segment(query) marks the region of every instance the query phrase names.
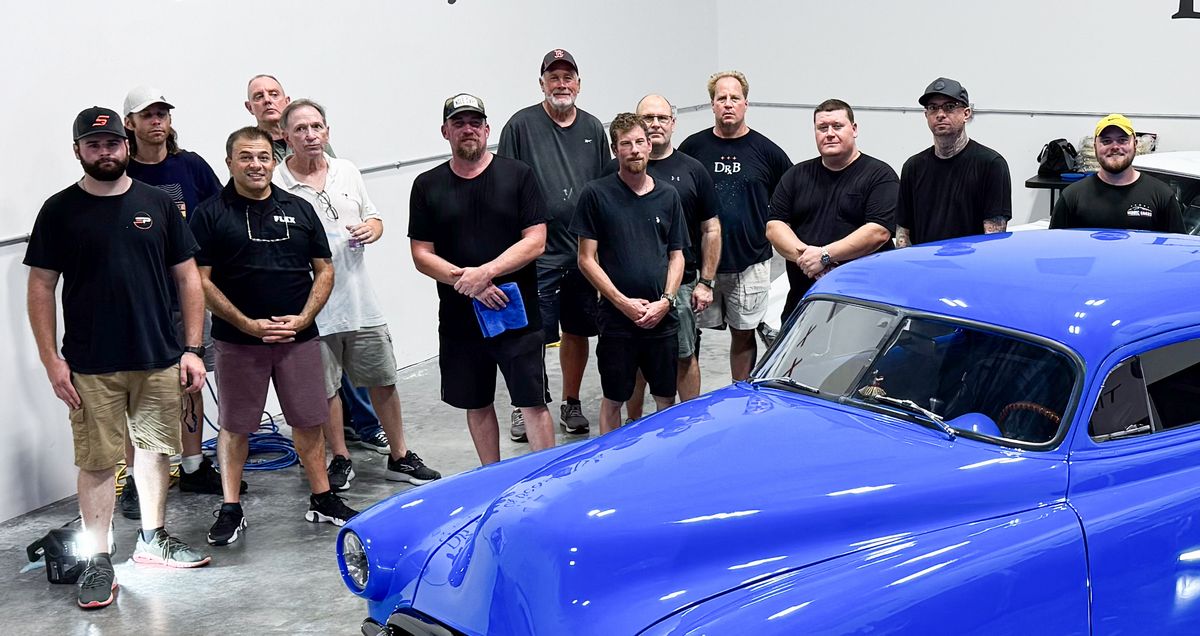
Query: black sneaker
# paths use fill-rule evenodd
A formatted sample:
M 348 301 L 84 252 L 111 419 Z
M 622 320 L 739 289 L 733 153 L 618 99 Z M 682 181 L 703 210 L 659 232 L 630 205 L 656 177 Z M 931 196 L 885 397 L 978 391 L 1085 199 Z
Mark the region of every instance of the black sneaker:
M 562 404 L 560 408 L 560 425 L 563 430 L 570 434 L 588 434 L 590 423 L 582 413 L 581 403 L 577 401 L 568 400 L 567 403 Z
M 409 450 L 405 456 L 397 460 L 388 459 L 386 479 L 392 481 L 404 481 L 415 485 L 419 485 L 442 478 L 440 473 L 426 466 L 418 455 Z
M 390 455 L 390 445 L 387 436 L 382 429 L 378 429 L 374 434 L 360 437 L 358 443 L 361 447 L 372 450 L 384 455 Z
M 779 334 L 779 330 L 776 330 L 765 322 L 761 322 L 757 327 L 756 331 L 760 339 L 763 343 L 765 347 L 769 348 L 777 338 Z
M 237 541 L 242 530 L 248 526 L 244 516 L 240 504 L 224 504 L 217 510 L 212 513 L 217 519 L 208 533 L 207 542 L 212 545 L 221 546 L 232 544 Z
M 141 516 L 140 507 L 140 502 L 134 478 L 131 474 L 126 476 L 120 497 L 119 496 L 118 503 L 122 516 L 131 520 L 140 520 Z
M 528 439 L 526 431 L 526 425 L 523 419 L 523 415 L 520 409 L 514 409 L 511 415 L 510 438 L 512 441 L 520 443 L 527 443 Z
M 209 457 L 204 457 L 199 468 L 190 474 L 180 468 L 179 486 L 180 492 L 187 492 L 219 495 L 223 494 L 220 474 L 214 466 Z M 240 485 L 240 493 L 244 494 L 249 489 L 244 479 Z
M 344 434 L 344 440 L 347 442 L 356 442 L 360 441 L 360 437 L 357 431 L 353 427 L 349 426 L 343 426 Z
M 338 495 L 331 491 L 320 495 L 310 495 L 310 508 L 305 513 L 305 520 L 313 523 L 328 522 L 340 527 L 359 513 L 348 507 Z
M 334 456 L 327 468 L 327 471 L 330 488 L 335 491 L 343 491 L 348 489 L 355 476 L 353 468 L 352 462 L 349 458 L 338 455 Z
M 97 609 L 106 607 L 113 602 L 118 586 L 115 579 L 115 573 L 109 557 L 103 556 L 93 556 L 79 578 L 77 603 L 80 608 L 87 609 Z

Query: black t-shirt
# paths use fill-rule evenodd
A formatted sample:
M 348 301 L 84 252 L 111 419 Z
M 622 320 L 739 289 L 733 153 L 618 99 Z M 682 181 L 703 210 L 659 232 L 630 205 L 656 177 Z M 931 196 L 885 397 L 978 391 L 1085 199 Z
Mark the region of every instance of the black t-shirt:
M 171 198 L 156 188 L 134 181 L 128 191 L 118 196 L 94 196 L 75 184 L 48 198 L 37 216 L 24 261 L 25 265 L 60 272 L 64 280 L 62 300 L 65 331 L 61 352 L 74 372 L 88 374 L 167 368 L 177 362 L 182 352 L 174 332 L 170 308 L 171 289 L 176 285 L 170 268 L 191 258 L 198 247 Z
M 719 205 L 711 176 L 697 160 L 676 149 L 666 159 L 650 159 L 647 172 L 656 182 L 670 184 L 679 194 L 690 245 L 683 250 L 685 261 L 683 282 L 687 283 L 695 279 L 697 271 L 700 267 L 702 231 L 701 223 L 717 216 Z M 605 167 L 605 176 L 618 172 L 618 162 L 614 158 Z
M 604 166 L 611 156 L 604 127 L 598 119 L 579 108 L 571 126 L 560 127 L 546 112 L 541 102 L 515 113 L 502 129 L 497 154 L 524 162 L 532 168 L 544 197 L 548 221 L 545 253 L 537 260 L 540 267 L 577 268 L 577 239 L 569 230 L 579 192 L 586 183 L 601 176 Z
M 770 219 L 787 223 L 805 244 L 823 246 L 844 238 L 868 222 L 879 224 L 894 234 L 898 179 L 894 170 L 885 162 L 861 153 L 858 158 L 843 170 L 835 171 L 826 168 L 819 157 L 802 162 L 790 169 L 780 181 L 772 200 Z M 790 287 L 784 313 L 784 319 L 813 283 L 792 260 L 786 266 Z M 878 251 L 892 250 L 892 241 L 886 241 Z
M 266 319 L 272 316 L 297 315 L 303 311 L 313 285 L 312 260 L 332 258 L 324 229 L 311 204 L 274 186 L 268 198 L 260 201 L 248 199 L 238 194 L 231 181 L 220 194 L 201 203 L 190 219 L 190 226 L 201 248 L 196 258 L 198 265 L 211 267 L 211 281 L 241 313 L 252 319 Z M 245 333 L 214 314 L 212 332 L 213 339 L 236 344 L 264 344 L 262 340 Z M 315 322 L 295 336 L 295 342 L 310 340 L 318 335 Z
M 487 168 L 474 178 L 466 179 L 455 174 L 447 162 L 419 175 L 413 183 L 410 200 L 409 238 L 432 243 L 437 254 L 458 268 L 479 266 L 496 258 L 520 240 L 525 229 L 546 222 L 545 203 L 532 170 L 522 162 L 495 155 Z M 439 330 L 443 333 L 483 338 L 470 298 L 439 282 Z M 516 282 L 521 293 L 529 325 L 525 328 L 509 331 L 504 335 L 517 335 L 541 328 L 535 263 L 531 262 L 517 271 L 493 279 L 495 284 Z
M 718 273 L 738 273 L 750 266 L 771 259 L 771 247 L 765 233 L 772 195 L 779 180 L 792 164 L 786 153 L 772 141 L 753 130 L 738 138 L 724 139 L 716 136 L 710 128 L 689 136 L 678 149 L 700 162 L 706 171 L 711 172 L 719 205 L 719 213 L 722 230 L 722 250 Z
M 1092 175 L 1064 189 L 1054 207 L 1049 228 L 1109 228 L 1183 233 L 1184 229 L 1181 207 L 1173 189 L 1158 179 L 1142 174 L 1133 184 L 1122 186 L 1111 185 Z
M 626 297 L 658 301 L 664 293 L 670 252 L 685 249 L 689 245 L 678 191 L 655 179 L 653 190 L 638 197 L 615 173 L 587 184 L 580 196 L 576 214 L 571 228 L 579 237 L 597 240 L 597 261 L 615 287 Z M 601 333 L 608 336 L 663 335 L 675 334 L 677 327 L 677 318 L 672 310 L 653 328 L 648 330 L 637 327 L 603 296 L 599 305 L 597 321 Z
M 962 151 L 948 159 L 937 158 L 932 146 L 906 160 L 901 172 L 899 201 L 896 211 L 896 225 L 909 229 L 911 244 L 917 244 L 984 233 L 983 221 L 995 217 L 1012 218 L 1011 180 L 1008 165 L 1004 158 L 991 149 L 970 139 Z

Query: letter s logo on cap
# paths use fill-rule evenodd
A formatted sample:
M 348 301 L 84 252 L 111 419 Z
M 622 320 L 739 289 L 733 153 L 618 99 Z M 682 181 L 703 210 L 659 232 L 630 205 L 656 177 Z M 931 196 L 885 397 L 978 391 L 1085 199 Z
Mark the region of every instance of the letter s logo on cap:
M 105 114 L 100 114 L 102 115 L 98 115 L 92 127 L 102 127 L 107 125 L 109 118 L 109 116 Z

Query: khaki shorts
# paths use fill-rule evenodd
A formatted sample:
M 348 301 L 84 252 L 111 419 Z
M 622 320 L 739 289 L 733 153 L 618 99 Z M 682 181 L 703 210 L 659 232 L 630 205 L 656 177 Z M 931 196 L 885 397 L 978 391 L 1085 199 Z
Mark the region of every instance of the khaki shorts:
M 678 342 L 678 359 L 685 359 L 693 357 L 696 353 L 696 348 L 698 344 L 698 340 L 696 324 L 697 318 L 692 306 L 692 296 L 698 281 L 694 280 L 692 282 L 683 284 L 678 288 L 676 313 L 678 320 L 677 338 Z
M 326 398 L 332 398 L 341 384 L 343 370 L 354 387 L 375 387 L 395 385 L 398 381 L 397 365 L 394 355 L 390 332 L 386 324 L 357 330 L 320 336 L 320 347 L 325 379 Z
M 117 372 L 106 374 L 72 374 L 72 382 L 81 399 L 81 408 L 71 410 L 70 415 L 74 443 L 75 465 L 84 470 L 96 471 L 114 468 L 124 457 L 124 443 L 127 430 L 134 446 L 147 451 L 171 455 L 181 453 L 180 430 L 180 416 L 182 389 L 179 380 L 180 371 L 177 364 L 165 369 Z
M 700 328 L 718 328 L 724 325 L 737 330 L 755 330 L 766 315 L 771 282 L 770 275 L 770 260 L 749 266 L 740 273 L 717 273 L 712 304 L 697 316 L 697 322 Z

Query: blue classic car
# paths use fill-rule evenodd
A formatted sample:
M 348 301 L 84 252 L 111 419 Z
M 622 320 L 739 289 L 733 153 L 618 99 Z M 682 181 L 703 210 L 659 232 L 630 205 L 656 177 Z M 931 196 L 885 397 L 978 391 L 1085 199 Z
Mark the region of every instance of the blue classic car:
M 715 635 L 720 634 L 1175 634 L 1200 632 L 1200 425 L 1200 317 L 1200 239 L 1183 235 L 1076 230 L 980 236 L 888 252 L 841 266 L 818 282 L 748 381 L 736 383 L 592 440 L 523 456 L 396 495 L 355 517 L 339 534 L 339 560 L 346 585 L 368 602 L 363 634 Z

